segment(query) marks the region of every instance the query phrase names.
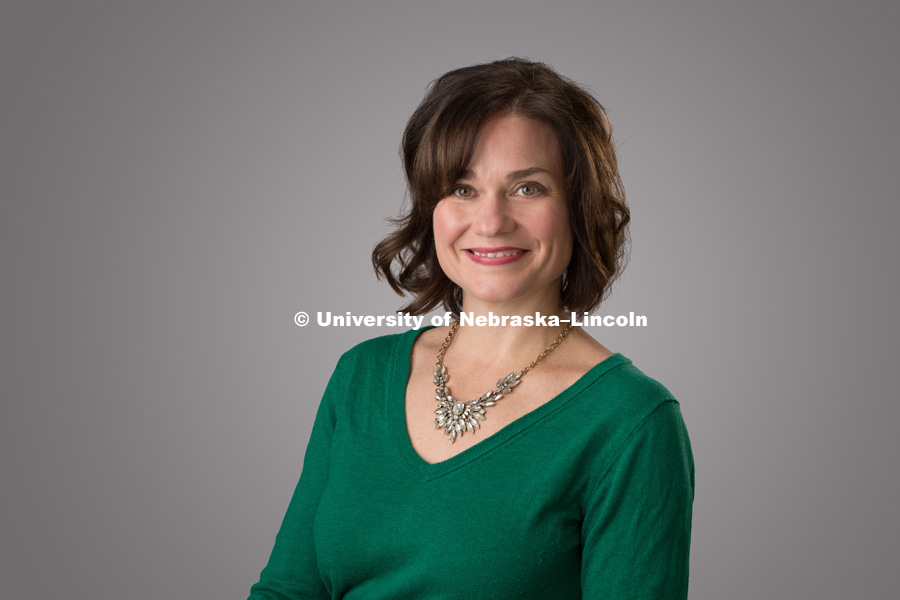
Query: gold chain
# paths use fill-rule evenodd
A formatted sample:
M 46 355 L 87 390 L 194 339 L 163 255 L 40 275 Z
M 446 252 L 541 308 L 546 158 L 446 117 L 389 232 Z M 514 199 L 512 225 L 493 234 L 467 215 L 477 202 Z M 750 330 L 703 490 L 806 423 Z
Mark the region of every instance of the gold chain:
M 573 329 L 572 324 L 569 324 L 557 338 L 529 365 L 522 370 L 520 376 L 523 376 L 533 368 L 562 342 Z M 444 355 L 457 331 L 460 322 L 456 320 L 453 324 L 448 334 L 443 343 L 436 360 L 436 367 L 441 368 Z

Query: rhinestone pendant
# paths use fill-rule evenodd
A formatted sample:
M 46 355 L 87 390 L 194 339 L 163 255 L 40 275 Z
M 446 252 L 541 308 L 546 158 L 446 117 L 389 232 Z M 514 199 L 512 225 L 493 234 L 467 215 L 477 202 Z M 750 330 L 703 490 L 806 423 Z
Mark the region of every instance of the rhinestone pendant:
M 522 373 L 512 373 L 497 382 L 496 390 L 488 391 L 478 399 L 465 402 L 460 401 L 453 398 L 447 386 L 449 375 L 445 366 L 441 365 L 440 369 L 434 371 L 434 383 L 437 387 L 435 398 L 438 402 L 438 408 L 433 412 L 437 415 L 434 420 L 436 429 L 442 429 L 452 443 L 466 432 L 475 433 L 480 427 L 479 422 L 485 419 L 485 408 L 492 406 L 519 383 Z

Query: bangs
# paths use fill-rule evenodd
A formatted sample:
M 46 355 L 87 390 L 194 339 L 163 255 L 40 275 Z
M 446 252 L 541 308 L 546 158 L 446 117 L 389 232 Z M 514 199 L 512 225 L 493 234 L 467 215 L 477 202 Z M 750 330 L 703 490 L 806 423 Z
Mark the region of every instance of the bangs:
M 436 115 L 428 125 L 414 160 L 412 177 L 413 191 L 426 206 L 433 208 L 439 200 L 449 195 L 467 167 L 473 155 L 478 136 L 484 124 L 495 111 L 478 110 L 467 98 L 457 98 Z
M 414 128 L 420 128 L 421 137 L 412 144 L 413 152 L 405 157 L 411 159 L 408 179 L 411 189 L 425 205 L 431 208 L 441 199 L 449 195 L 471 160 L 480 131 L 488 121 L 505 113 L 518 112 L 517 108 L 530 93 L 528 84 L 520 80 L 502 83 L 485 76 L 458 80 L 455 72 L 434 82 L 430 94 L 440 99 L 433 104 L 425 102 L 410 121 Z

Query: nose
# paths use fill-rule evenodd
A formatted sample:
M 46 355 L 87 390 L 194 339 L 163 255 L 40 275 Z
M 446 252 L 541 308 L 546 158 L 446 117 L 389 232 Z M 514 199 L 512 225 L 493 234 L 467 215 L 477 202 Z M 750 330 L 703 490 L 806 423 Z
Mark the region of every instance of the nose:
M 491 237 L 511 232 L 515 227 L 515 221 L 512 216 L 510 205 L 504 193 L 500 192 L 483 194 L 477 211 L 474 216 L 474 221 L 472 225 L 473 232 L 480 236 Z

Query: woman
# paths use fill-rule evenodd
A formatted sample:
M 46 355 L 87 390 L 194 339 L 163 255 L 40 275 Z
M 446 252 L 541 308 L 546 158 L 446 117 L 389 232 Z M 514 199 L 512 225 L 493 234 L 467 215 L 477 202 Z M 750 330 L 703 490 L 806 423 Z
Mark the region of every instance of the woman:
M 491 598 L 686 598 L 693 484 L 693 459 L 678 404 L 665 388 L 566 320 L 598 306 L 621 267 L 629 213 L 621 186 L 606 112 L 587 92 L 540 63 L 511 59 L 452 71 L 436 81 L 408 123 L 403 140 L 403 158 L 412 202 L 410 211 L 372 253 L 376 270 L 397 291 L 414 295 L 406 310 L 421 315 L 442 304 L 464 323 L 375 338 L 352 349 L 340 359 L 317 413 L 300 480 L 266 567 L 250 598 L 348 598 L 374 599 Z M 473 325 L 478 317 L 507 317 L 505 326 Z M 514 317 L 536 321 L 532 326 L 516 326 Z

